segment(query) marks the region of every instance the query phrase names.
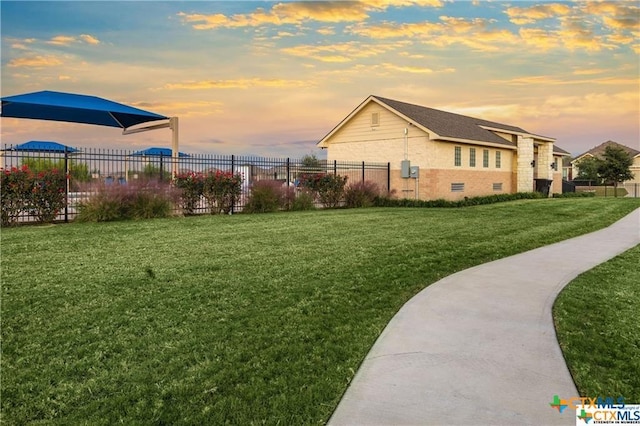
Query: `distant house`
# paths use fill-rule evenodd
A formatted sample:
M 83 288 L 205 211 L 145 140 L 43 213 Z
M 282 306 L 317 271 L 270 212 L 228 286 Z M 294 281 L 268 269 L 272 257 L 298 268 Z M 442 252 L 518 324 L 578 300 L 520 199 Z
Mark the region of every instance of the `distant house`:
M 571 155 L 554 145 L 554 138 L 533 134 L 521 128 L 370 95 L 318 143 L 319 147 L 327 149 L 327 160 L 350 161 L 389 162 L 391 171 L 390 182 L 398 197 L 429 199 L 443 198 L 453 200 L 468 197 L 502 193 L 531 192 L 539 185 L 552 180 L 551 192 L 562 193 L 562 157 Z
M 621 148 L 629 154 L 633 158 L 633 163 L 630 169 L 634 175 L 634 179 L 623 182 L 626 183 L 640 183 L 640 151 L 621 144 L 614 141 L 609 140 L 579 155 L 571 161 L 572 175 L 575 180 L 579 173 L 578 163 L 585 158 L 589 157 L 602 158 L 605 151 L 608 146 L 616 146 Z

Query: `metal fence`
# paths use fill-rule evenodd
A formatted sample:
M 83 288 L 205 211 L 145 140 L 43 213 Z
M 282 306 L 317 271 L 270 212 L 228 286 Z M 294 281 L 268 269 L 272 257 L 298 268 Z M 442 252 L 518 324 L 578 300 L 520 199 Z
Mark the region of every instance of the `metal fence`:
M 156 154 L 152 155 L 131 151 L 87 148 L 56 152 L 30 151 L 16 150 L 14 146 L 6 145 L 0 153 L 2 158 L 1 165 L 5 170 L 26 165 L 34 171 L 54 168 L 66 172 L 68 177 L 65 192 L 66 204 L 56 220 L 65 222 L 74 219 L 78 212 L 78 207 L 81 202 L 88 199 L 102 187 L 109 185 L 131 186 L 154 182 L 154 188 L 167 187 L 171 184 L 174 160 L 170 155 Z M 388 192 L 390 187 L 390 163 L 349 162 L 321 160 L 317 159 L 267 158 L 262 157 L 227 155 L 189 154 L 180 153 L 175 169 L 179 173 L 191 172 L 206 173 L 218 171 L 229 171 L 242 176 L 242 193 L 233 208 L 234 212 L 241 212 L 248 199 L 253 183 L 264 180 L 278 181 L 284 186 L 298 188 L 300 174 L 317 173 L 335 174 L 348 177 L 348 183 L 364 181 L 372 181 L 382 190 Z M 20 215 L 20 222 L 35 221 L 35 214 L 26 208 Z M 204 200 L 196 209 L 196 213 L 207 213 L 209 209 Z M 176 205 L 176 214 L 181 211 Z

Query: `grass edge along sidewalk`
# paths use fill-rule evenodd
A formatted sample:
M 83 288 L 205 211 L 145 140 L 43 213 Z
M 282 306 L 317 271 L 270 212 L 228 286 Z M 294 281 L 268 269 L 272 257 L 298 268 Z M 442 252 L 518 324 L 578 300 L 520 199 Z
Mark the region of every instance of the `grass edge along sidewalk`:
M 249 215 L 192 217 L 132 222 L 29 227 L 2 230 L 2 417 L 8 424 L 41 421 L 58 424 L 166 423 L 171 424 L 306 424 L 326 422 L 375 339 L 398 309 L 421 289 L 447 275 L 466 268 L 602 228 L 640 206 L 637 200 L 588 199 L 527 200 L 461 209 L 396 209 L 380 208 Z
M 553 313 L 557 336 L 567 364 L 581 396 L 588 397 L 625 397 L 625 403 L 631 404 L 640 403 L 640 323 L 638 319 L 638 309 L 640 305 L 640 244 L 609 261 L 583 273 L 565 287 L 554 303 Z

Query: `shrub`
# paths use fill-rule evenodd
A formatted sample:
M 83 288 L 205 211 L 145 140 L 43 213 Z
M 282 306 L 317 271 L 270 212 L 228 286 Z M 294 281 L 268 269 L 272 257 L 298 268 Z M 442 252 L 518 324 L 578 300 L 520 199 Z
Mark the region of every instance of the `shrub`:
M 333 175 L 331 174 L 318 173 L 314 174 L 303 174 L 299 176 L 300 181 L 302 186 L 316 192 L 321 203 L 327 208 L 333 208 L 339 206 L 344 196 L 345 187 L 347 180 L 347 176 Z
M 499 194 L 477 197 L 466 198 L 456 201 L 450 201 L 442 199 L 430 200 L 402 199 L 394 199 L 387 197 L 375 197 L 374 205 L 378 207 L 419 207 L 430 208 L 434 207 L 447 208 L 454 208 L 488 204 L 524 199 L 538 199 L 547 197 L 538 192 L 526 192 L 528 193 Z
M 155 181 L 122 185 L 101 185 L 95 193 L 85 202 L 79 204 L 79 213 L 76 220 L 84 222 L 99 222 L 120 220 L 158 218 L 170 216 L 172 212 L 175 196 L 168 184 L 161 184 Z
M 258 213 L 273 212 L 277 211 L 281 208 L 285 207 L 285 202 L 287 201 L 286 192 L 287 188 L 283 187 L 281 182 L 270 180 L 262 180 L 254 183 L 251 189 L 251 193 L 247 203 L 245 206 L 243 211 L 250 213 Z
M 315 209 L 314 200 L 314 196 L 309 190 L 302 189 L 297 192 L 293 192 L 294 196 L 291 205 L 290 209 L 294 211 L 298 211 L 311 210 Z
M 40 222 L 52 222 L 64 207 L 66 202 L 65 190 L 66 186 L 66 174 L 56 169 L 49 169 L 41 170 L 36 174 L 25 164 L 18 168 L 2 169 L 1 177 L 2 181 L 0 193 L 2 206 L 1 210 L 2 224 L 7 225 L 16 223 L 21 213 L 25 211 L 32 211 Z
M 7 226 L 16 223 L 21 212 L 29 208 L 31 195 L 31 191 L 33 187 L 33 177 L 28 167 L 24 165 L 20 168 L 12 167 L 9 169 L 2 169 L 0 175 L 0 192 L 1 218 L 2 226 Z
M 42 222 L 52 222 L 64 207 L 66 203 L 66 196 L 65 192 L 66 184 L 66 175 L 62 172 L 56 169 L 42 170 L 35 176 L 32 190 L 31 201 L 31 205 L 35 212 L 38 220 Z
M 346 206 L 351 208 L 362 207 L 370 207 L 374 205 L 376 197 L 380 196 L 380 190 L 377 184 L 371 181 L 362 181 L 350 184 L 345 191 L 344 197 Z
M 175 186 L 180 190 L 180 205 L 185 215 L 193 215 L 203 195 L 204 181 L 202 173 L 188 172 L 186 173 L 182 173 L 177 175 L 174 182 Z
M 241 175 L 226 171 L 218 171 L 210 173 L 204 176 L 203 185 L 203 194 L 208 202 L 211 214 L 222 213 L 230 213 L 241 193 L 241 189 L 242 179 Z
M 569 192 L 567 193 L 561 193 L 563 194 L 555 193 L 553 194 L 553 198 L 576 198 L 591 197 L 595 197 L 597 193 L 593 192 Z

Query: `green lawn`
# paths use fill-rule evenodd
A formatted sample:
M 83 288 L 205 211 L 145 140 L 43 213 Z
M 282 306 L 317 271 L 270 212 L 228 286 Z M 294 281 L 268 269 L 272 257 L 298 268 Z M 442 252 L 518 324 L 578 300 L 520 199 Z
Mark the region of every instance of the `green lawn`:
M 640 245 L 581 275 L 564 289 L 554 304 L 554 317 L 558 337 L 564 354 L 581 396 L 596 397 L 625 397 L 625 403 L 637 403 L 640 399 Z
M 1 396 L 2 420 L 9 425 L 41 421 L 51 424 L 316 424 L 326 422 L 371 345 L 393 315 L 413 295 L 431 283 L 458 270 L 601 228 L 640 206 L 640 200 L 588 198 L 529 200 L 459 209 L 412 209 L 390 208 L 338 210 L 250 215 L 193 217 L 131 222 L 26 227 L 2 230 L 2 321 Z

